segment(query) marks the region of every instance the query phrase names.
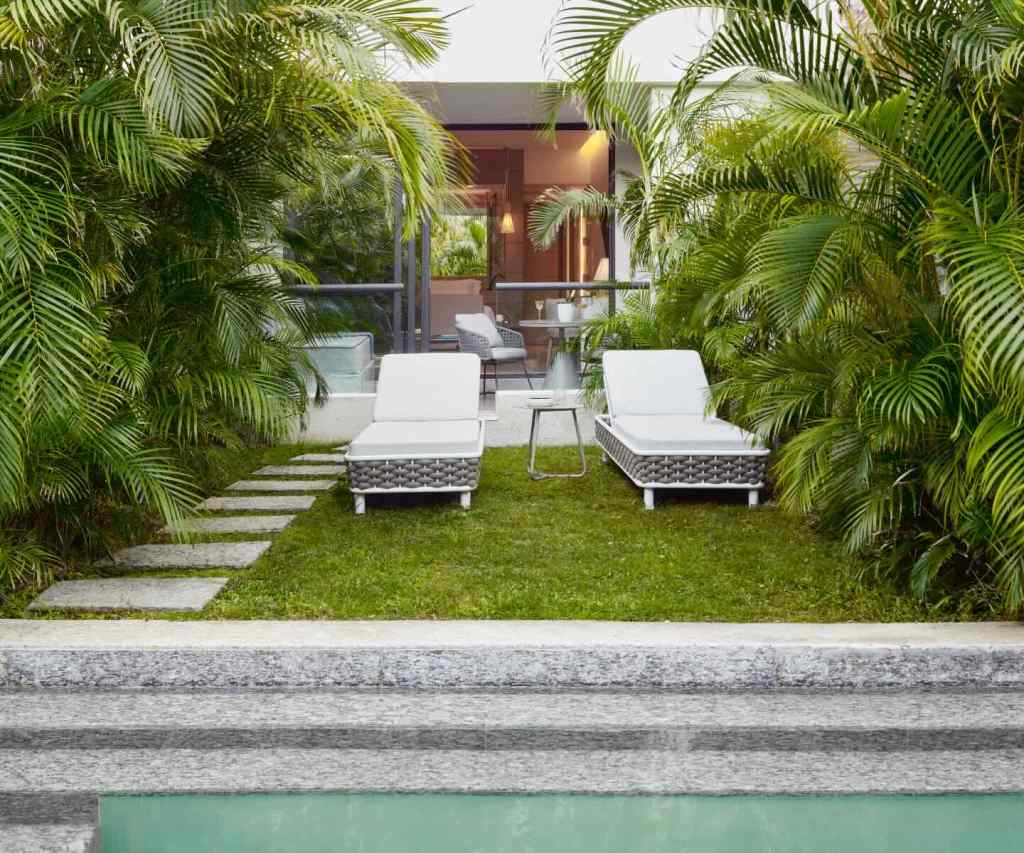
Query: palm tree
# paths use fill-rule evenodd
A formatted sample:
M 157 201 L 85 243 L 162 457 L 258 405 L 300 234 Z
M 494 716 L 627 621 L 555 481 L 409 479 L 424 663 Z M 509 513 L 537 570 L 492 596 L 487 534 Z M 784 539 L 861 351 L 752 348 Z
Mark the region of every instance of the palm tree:
M 715 130 L 708 156 L 660 181 L 650 208 L 666 221 L 683 214 L 691 248 L 666 276 L 666 314 L 701 331 L 704 350 L 724 376 L 716 392 L 745 424 L 781 446 L 775 465 L 781 501 L 790 508 L 816 513 L 854 549 L 871 551 L 906 573 L 922 597 L 943 582 L 999 591 L 987 599 L 1007 613 L 1019 613 L 1024 603 L 1024 281 L 1024 210 L 1020 194 L 1024 141 L 1019 106 L 1024 90 L 1024 16 L 1011 0 L 867 0 L 859 7 L 815 8 L 800 2 L 736 0 L 711 4 L 672 0 L 591 0 L 566 5 L 551 37 L 577 89 L 595 92 L 606 86 L 622 38 L 643 19 L 674 9 L 712 5 L 727 13 L 682 82 L 684 89 L 725 70 L 752 69 L 772 75 L 762 89 L 767 102 L 755 117 Z M 807 142 L 823 143 L 824 156 L 810 156 Z M 732 128 L 735 144 L 721 144 Z
M 404 189 L 411 222 L 438 209 L 458 166 L 443 130 L 387 78 L 386 69 L 396 54 L 413 63 L 431 61 L 447 39 L 443 17 L 417 0 L 331 0 L 283 5 L 267 0 L 16 0 L 0 9 L 0 49 L 5 81 L 0 106 L 0 527 L 0 584 L 48 565 L 35 542 L 76 545 L 103 507 L 123 500 L 151 507 L 169 521 L 181 516 L 195 502 L 195 486 L 180 460 L 194 447 L 281 436 L 307 406 L 306 381 L 312 369 L 301 348 L 317 334 L 317 319 L 282 285 L 281 272 L 308 280 L 311 273 L 279 257 L 284 200 L 303 187 L 326 187 L 353 168 L 353 150 Z

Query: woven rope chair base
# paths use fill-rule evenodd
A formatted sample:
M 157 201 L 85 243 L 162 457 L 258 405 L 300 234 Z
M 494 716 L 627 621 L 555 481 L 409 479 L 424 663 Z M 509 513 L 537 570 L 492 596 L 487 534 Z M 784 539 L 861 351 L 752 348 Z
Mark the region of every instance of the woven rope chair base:
M 764 455 L 721 456 L 715 455 L 671 455 L 659 456 L 635 454 L 609 430 L 606 424 L 599 418 L 595 422 L 596 438 L 603 449 L 634 482 L 647 484 L 671 486 L 699 485 L 752 486 L 763 482 L 768 458 Z
M 475 489 L 479 482 L 480 458 L 423 458 L 416 459 L 364 461 L 349 460 L 348 467 L 349 488 L 354 491 L 373 490 L 391 490 L 398 491 L 458 488 Z

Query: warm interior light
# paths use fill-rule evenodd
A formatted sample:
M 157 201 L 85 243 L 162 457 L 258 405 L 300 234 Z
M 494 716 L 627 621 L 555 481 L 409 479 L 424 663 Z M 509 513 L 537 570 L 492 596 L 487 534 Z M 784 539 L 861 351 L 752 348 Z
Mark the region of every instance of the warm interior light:
M 511 151 L 507 147 L 505 150 L 505 182 L 504 191 L 505 201 L 504 212 L 500 222 L 499 229 L 500 233 L 504 235 L 510 235 L 515 233 L 515 225 L 511 211 L 511 199 L 512 195 L 510 181 L 510 159 Z
M 607 156 L 609 144 L 609 136 L 603 131 L 596 131 L 591 133 L 579 150 L 582 156 L 587 159 L 591 159 L 600 156 Z
M 593 276 L 593 281 L 608 281 L 610 277 L 609 270 L 609 258 L 605 257 L 599 260 L 599 262 Z

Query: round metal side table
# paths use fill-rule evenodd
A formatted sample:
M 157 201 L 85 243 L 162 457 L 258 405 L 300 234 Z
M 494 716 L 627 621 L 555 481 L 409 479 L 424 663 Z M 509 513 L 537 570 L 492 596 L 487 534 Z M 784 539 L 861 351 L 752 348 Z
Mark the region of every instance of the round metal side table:
M 587 468 L 583 442 L 577 414 L 582 405 L 574 400 L 545 400 L 541 402 L 527 404 L 526 408 L 532 412 L 529 445 L 529 453 L 527 471 L 530 477 L 535 480 L 539 480 L 551 478 L 582 478 L 587 472 Z M 545 412 L 567 412 L 571 414 L 576 434 L 580 465 L 580 470 L 575 472 L 559 473 L 538 471 L 536 467 L 536 456 L 541 414 Z

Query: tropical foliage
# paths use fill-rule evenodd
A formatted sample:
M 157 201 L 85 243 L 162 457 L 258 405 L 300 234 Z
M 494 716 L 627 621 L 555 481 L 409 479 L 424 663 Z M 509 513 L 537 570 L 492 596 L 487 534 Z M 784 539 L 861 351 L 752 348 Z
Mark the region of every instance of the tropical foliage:
M 394 227 L 392 182 L 387 163 L 369 156 L 323 186 L 302 186 L 287 200 L 288 223 L 282 235 L 285 247 L 291 258 L 312 272 L 321 284 L 352 284 L 390 282 L 394 280 Z M 316 310 L 323 331 L 365 331 L 373 334 L 377 350 L 387 352 L 392 348 L 391 325 L 392 297 L 387 293 L 363 293 L 353 296 L 319 293 L 313 289 L 305 297 Z
M 431 276 L 457 278 L 486 276 L 488 272 L 487 250 L 488 238 L 486 217 L 469 214 L 448 214 L 437 219 L 432 223 L 431 246 Z
M 183 458 L 207 445 L 281 436 L 304 410 L 309 369 L 300 347 L 317 333 L 317 319 L 281 285 L 280 272 L 311 281 L 309 272 L 281 257 L 278 236 L 284 225 L 284 200 L 304 187 L 326 190 L 341 177 L 366 168 L 390 182 L 400 179 L 413 218 L 436 207 L 453 168 L 444 132 L 385 77 L 385 55 L 429 62 L 446 40 L 442 18 L 415 0 L 328 0 L 284 5 L 264 0 L 15 0 L 0 5 L 0 390 L 0 586 L 49 572 L 58 556 L 95 540 L 96 520 L 122 504 L 145 505 L 171 521 L 185 513 L 196 495 Z
M 760 75 L 759 97 L 740 116 L 727 110 L 703 117 L 699 153 L 682 168 L 663 168 L 644 200 L 645 217 L 626 222 L 638 234 L 656 232 L 677 250 L 659 269 L 658 314 L 663 343 L 696 340 L 717 375 L 716 399 L 736 419 L 778 447 L 774 468 L 780 502 L 792 509 L 815 514 L 854 550 L 870 552 L 929 599 L 953 592 L 954 607 L 987 606 L 1016 615 L 1024 608 L 1024 205 L 1020 192 L 1024 154 L 1024 10 L 1015 0 L 869 0 L 820 5 L 784 0 L 579 0 L 564 7 L 551 37 L 574 91 L 604 128 L 615 133 L 621 117 L 600 110 L 622 98 L 616 54 L 623 37 L 641 21 L 666 11 L 711 5 L 726 13 L 665 109 L 683 116 L 708 80 L 751 68 Z

